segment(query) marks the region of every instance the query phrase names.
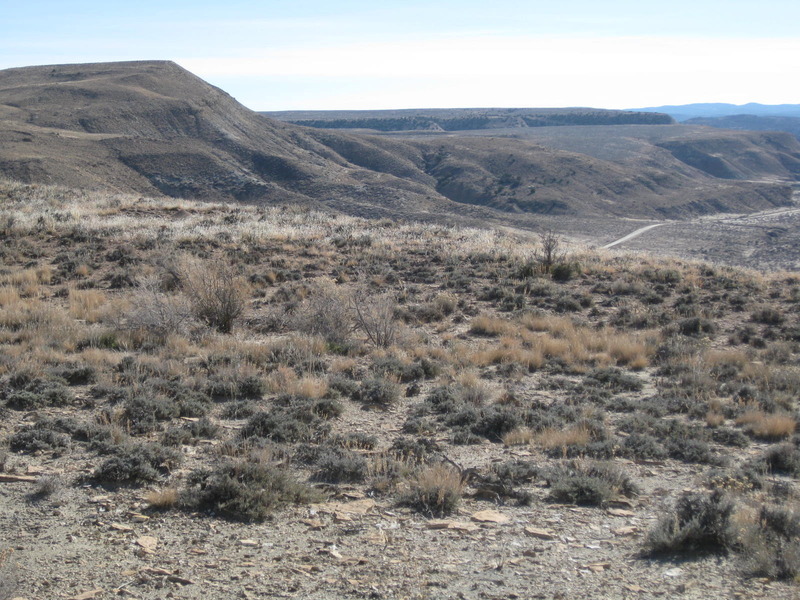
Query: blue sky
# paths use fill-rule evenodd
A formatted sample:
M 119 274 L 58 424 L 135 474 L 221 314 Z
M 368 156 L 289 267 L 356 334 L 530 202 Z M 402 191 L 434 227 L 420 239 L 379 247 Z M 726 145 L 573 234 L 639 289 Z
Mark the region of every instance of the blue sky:
M 416 0 L 375 2 L 302 0 L 261 2 L 230 0 L 226 2 L 141 0 L 135 3 L 41 1 L 5 2 L 0 19 L 0 68 L 45 64 L 169 58 L 228 92 L 249 107 L 258 110 L 499 106 L 590 106 L 616 108 L 697 102 L 800 103 L 800 33 L 800 3 L 796 0 L 678 0 L 670 2 L 639 0 L 484 1 Z

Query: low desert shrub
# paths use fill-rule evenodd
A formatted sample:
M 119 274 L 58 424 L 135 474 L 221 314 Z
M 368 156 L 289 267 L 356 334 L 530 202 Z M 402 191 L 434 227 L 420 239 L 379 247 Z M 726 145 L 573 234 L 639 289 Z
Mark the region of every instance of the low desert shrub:
M 800 513 L 795 503 L 788 505 L 776 505 L 768 504 L 762 505 L 754 515 L 744 523 L 738 537 L 738 545 L 742 558 L 742 567 L 746 575 L 756 577 L 765 577 L 775 579 L 797 579 L 800 574 Z
M 56 381 L 41 379 L 33 379 L 24 385 L 23 389 L 15 389 L 6 393 L 6 406 L 16 410 L 33 410 L 49 406 L 58 407 L 66 406 L 74 403 L 75 397 L 71 390 L 63 384 Z
M 383 408 L 387 408 L 397 402 L 400 396 L 400 390 L 396 383 L 381 378 L 371 378 L 362 382 L 360 386 L 352 395 L 352 399 L 365 405 Z
M 667 452 L 663 445 L 651 435 L 640 433 L 632 433 L 623 440 L 621 452 L 625 456 L 635 459 L 661 460 L 667 458 Z
M 361 455 L 349 450 L 338 448 L 328 448 L 317 458 L 315 471 L 313 475 L 313 480 L 331 483 L 360 483 L 364 481 L 367 475 L 368 464 L 365 458 Z
M 86 385 L 96 382 L 97 370 L 93 366 L 84 364 L 65 364 L 54 368 L 49 371 L 50 375 L 57 379 L 63 379 L 68 386 Z
M 638 488 L 624 471 L 619 467 L 611 463 L 592 461 L 573 461 L 565 465 L 561 465 L 548 472 L 545 476 L 550 486 L 550 492 L 547 499 L 552 502 L 566 503 L 589 506 L 603 506 L 618 496 L 635 496 L 638 492 Z
M 32 453 L 46 451 L 62 451 L 68 449 L 71 444 L 71 439 L 69 435 L 37 424 L 37 425 L 27 427 L 13 434 L 9 439 L 9 448 L 13 451 L 17 452 Z
M 640 378 L 627 373 L 620 369 L 615 367 L 610 367 L 606 368 L 600 368 L 592 370 L 584 379 L 584 385 L 602 387 L 610 390 L 614 392 L 630 392 L 641 391 L 643 388 L 643 383 Z
M 796 476 L 800 476 L 800 450 L 795 444 L 788 442 L 779 444 L 775 444 L 771 446 L 759 457 L 751 463 L 756 468 L 769 473 Z
M 778 308 L 772 307 L 765 307 L 758 309 L 751 314 L 751 320 L 755 322 L 770 325 L 779 325 L 783 323 L 785 319 L 784 315 Z
M 716 490 L 710 494 L 694 493 L 686 494 L 679 498 L 671 514 L 665 516 L 647 533 L 644 554 L 648 556 L 666 556 L 713 553 L 726 554 L 734 547 L 736 539 L 731 520 L 735 506 L 733 501 L 723 490 Z
M 112 455 L 97 467 L 92 475 L 92 479 L 99 483 L 122 484 L 139 484 L 157 480 L 162 476 L 180 463 L 181 455 L 176 451 L 157 444 L 140 444 L 128 443 L 113 447 Z
M 696 317 L 690 317 L 680 320 L 677 324 L 677 329 L 680 334 L 687 336 L 699 336 L 702 334 L 712 334 L 717 331 L 717 327 L 715 323 L 706 318 Z
M 132 396 L 125 401 L 123 416 L 125 427 L 132 432 L 141 434 L 151 432 L 159 428 L 161 422 L 180 416 L 180 409 L 175 401 L 167 397 L 145 393 Z
M 185 509 L 203 511 L 232 520 L 248 522 L 261 522 L 276 510 L 287 504 L 294 503 L 300 504 L 319 500 L 319 494 L 312 488 L 298 481 L 284 468 L 266 463 L 261 459 L 250 459 L 227 462 L 211 470 L 194 472 L 190 478 L 191 485 L 183 491 L 181 502 Z

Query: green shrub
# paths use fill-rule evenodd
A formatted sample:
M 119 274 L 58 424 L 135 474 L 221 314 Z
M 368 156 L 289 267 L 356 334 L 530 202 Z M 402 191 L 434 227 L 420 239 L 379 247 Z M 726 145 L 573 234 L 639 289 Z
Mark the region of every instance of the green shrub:
M 12 451 L 18 452 L 33 453 L 43 451 L 64 450 L 70 447 L 71 439 L 69 435 L 52 430 L 48 428 L 43 428 L 36 426 L 32 426 L 23 429 L 12 435 L 9 440 L 9 446 Z
M 314 480 L 330 483 L 360 483 L 365 480 L 367 473 L 367 461 L 363 456 L 348 450 L 329 448 L 316 461 L 316 470 L 313 475 Z
M 35 379 L 25 384 L 24 389 L 10 391 L 6 397 L 6 405 L 10 408 L 17 410 L 33 410 L 49 406 L 58 407 L 74 404 L 75 398 L 71 390 L 61 383 L 55 381 L 42 379 Z
M 206 389 L 208 394 L 214 398 L 222 400 L 257 399 L 262 397 L 267 391 L 267 386 L 262 378 L 254 375 L 246 375 L 241 377 L 225 378 L 215 377 L 210 379 Z
M 186 509 L 207 511 L 228 519 L 248 522 L 265 520 L 276 510 L 290 503 L 305 503 L 319 500 L 319 495 L 311 488 L 297 481 L 284 469 L 255 460 L 239 460 L 225 463 L 210 471 L 196 471 L 191 478 L 192 485 L 182 493 L 182 504 Z
M 698 336 L 702 334 L 712 334 L 716 332 L 717 326 L 711 321 L 705 318 L 697 317 L 689 317 L 678 322 L 677 327 L 680 333 L 687 336 Z
M 89 365 L 80 365 L 70 364 L 57 367 L 50 370 L 50 374 L 57 378 L 62 379 L 70 386 L 83 385 L 95 383 L 97 374 L 95 368 Z
M 772 307 L 764 307 L 754 311 L 751 315 L 751 319 L 755 322 L 770 325 L 779 325 L 783 323 L 785 319 L 785 317 L 779 309 Z
M 800 476 L 800 450 L 797 446 L 790 442 L 772 445 L 758 458 L 754 461 L 754 466 L 770 473 L 795 476 Z
M 479 421 L 471 428 L 474 434 L 483 436 L 492 441 L 501 442 L 504 435 L 515 429 L 524 425 L 521 412 L 513 407 L 497 405 L 493 405 L 479 412 Z
M 667 457 L 667 452 L 663 445 L 656 440 L 653 436 L 647 434 L 637 433 L 633 433 L 624 439 L 622 446 L 622 452 L 624 456 L 635 459 L 642 459 L 661 460 Z
M 269 412 L 261 411 L 250 417 L 245 425 L 240 431 L 240 437 L 244 439 L 255 437 L 265 438 L 281 443 L 290 443 L 312 439 L 315 435 L 312 425 L 298 419 L 286 411 L 277 410 Z
M 561 282 L 567 282 L 580 272 L 580 267 L 577 263 L 571 262 L 560 262 L 553 265 L 550 270 L 551 276 L 554 281 Z
M 604 506 L 611 500 L 620 495 L 633 496 L 638 493 L 638 488 L 622 469 L 610 463 L 589 461 L 577 461 L 554 468 L 545 475 L 550 487 L 550 492 L 547 499 L 552 502 L 566 503 L 589 506 Z
M 176 451 L 157 444 L 123 444 L 113 448 L 113 454 L 102 463 L 94 472 L 92 476 L 93 480 L 100 483 L 123 484 L 136 484 L 154 481 L 180 463 L 181 455 Z
M 584 385 L 602 387 L 615 392 L 640 391 L 643 389 L 643 382 L 637 377 L 627 373 L 616 367 L 607 367 L 592 370 L 584 379 Z
M 164 396 L 158 396 L 146 394 L 132 396 L 124 403 L 124 418 L 127 429 L 135 433 L 146 433 L 154 431 L 159 428 L 159 423 L 180 416 L 180 409 L 176 402 Z
M 387 408 L 396 402 L 399 398 L 399 387 L 392 382 L 381 378 L 374 378 L 363 381 L 359 388 L 353 395 L 353 400 L 360 402 L 366 405 Z
M 731 517 L 734 511 L 734 503 L 722 490 L 716 490 L 710 494 L 691 493 L 683 495 L 677 502 L 672 513 L 665 516 L 649 531 L 646 538 L 644 555 L 653 556 L 717 553 L 727 554 L 735 543 L 735 533 L 731 524 Z
M 744 527 L 739 537 L 738 544 L 742 557 L 742 564 L 745 574 L 749 576 L 796 580 L 800 574 L 800 517 L 796 506 L 774 505 L 761 505 L 756 521 Z

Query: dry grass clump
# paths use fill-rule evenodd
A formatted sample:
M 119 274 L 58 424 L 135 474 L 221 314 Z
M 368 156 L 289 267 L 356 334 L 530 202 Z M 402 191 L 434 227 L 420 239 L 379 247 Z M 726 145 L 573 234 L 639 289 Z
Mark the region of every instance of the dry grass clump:
M 145 500 L 148 504 L 149 507 L 156 509 L 170 509 L 175 507 L 178 503 L 180 498 L 180 494 L 178 489 L 174 487 L 168 487 L 155 490 L 150 490 L 145 496 Z
M 453 512 L 456 508 L 462 496 L 464 487 L 460 473 L 452 467 L 441 463 L 424 468 L 409 482 L 407 491 L 401 496 L 400 501 L 402 505 L 408 506 L 429 517 L 443 517 Z
M 708 426 L 714 428 L 721 426 L 725 421 L 725 416 L 719 412 L 711 410 L 706 413 L 705 421 Z
M 504 319 L 485 314 L 475 317 L 470 324 L 469 332 L 478 335 L 496 337 L 513 333 L 514 327 L 512 323 Z
M 758 410 L 752 410 L 743 414 L 736 419 L 736 423 L 742 426 L 756 438 L 767 440 L 777 440 L 784 439 L 792 435 L 795 431 L 797 424 L 796 418 L 789 414 L 783 413 L 768 413 Z
M 69 292 L 69 313 L 73 318 L 91 323 L 96 323 L 102 320 L 103 316 L 102 308 L 107 304 L 108 300 L 105 293 L 101 291 L 92 289 L 82 290 L 72 288 Z
M 525 348 L 521 340 L 511 337 L 504 337 L 499 340 L 499 346 L 482 349 L 470 354 L 468 362 L 476 366 L 501 365 L 518 365 L 531 372 L 541 368 L 545 362 L 545 357 L 541 350 Z
M 487 315 L 480 315 L 471 321 L 470 332 L 479 335 L 499 337 L 500 346 L 480 351 L 474 355 L 473 361 L 482 367 L 489 364 L 520 363 L 532 370 L 538 369 L 549 359 L 557 359 L 572 369 L 579 371 L 590 365 L 594 366 L 615 364 L 640 371 L 648 366 L 657 346 L 658 336 L 652 333 L 630 334 L 606 328 L 599 331 L 586 327 L 579 327 L 565 317 L 547 318 L 526 312 L 516 320 L 511 321 Z
M 591 432 L 587 426 L 581 424 L 565 429 L 560 429 L 548 428 L 543 430 L 536 435 L 533 442 L 546 450 L 551 449 L 565 448 L 569 446 L 585 446 L 591 441 L 592 437 Z
M 537 435 L 532 429 L 522 426 L 524 427 L 518 427 L 508 432 L 502 437 L 502 441 L 505 446 L 512 446 L 527 445 L 534 441 Z

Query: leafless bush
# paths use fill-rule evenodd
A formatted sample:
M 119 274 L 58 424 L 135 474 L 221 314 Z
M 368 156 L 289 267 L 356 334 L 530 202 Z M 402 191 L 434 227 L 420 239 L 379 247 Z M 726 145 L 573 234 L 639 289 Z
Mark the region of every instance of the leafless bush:
M 321 285 L 305 299 L 294 316 L 293 323 L 295 328 L 307 334 L 320 336 L 330 343 L 340 345 L 346 344 L 354 328 L 353 314 L 348 299 L 344 293 L 332 283 L 330 282 Z
M 133 307 L 127 318 L 127 329 L 144 331 L 149 334 L 162 340 L 172 334 L 185 333 L 191 321 L 192 313 L 187 299 L 183 296 L 165 293 L 161 291 L 158 277 L 148 277 L 141 280 L 131 300 Z
M 540 246 L 535 253 L 535 258 L 545 273 L 549 273 L 555 264 L 563 261 L 567 255 L 563 247 L 563 241 L 561 237 L 552 230 L 546 230 L 539 235 Z
M 241 317 L 245 310 L 248 296 L 247 284 L 243 278 L 237 275 L 233 267 L 220 259 L 205 261 L 194 259 L 188 259 L 183 262 L 180 277 L 181 286 L 187 297 L 195 317 L 221 333 L 230 333 L 237 319 Z
M 349 304 L 355 320 L 356 327 L 363 332 L 372 343 L 379 347 L 387 347 L 392 345 L 396 338 L 398 330 L 398 324 L 395 318 L 395 310 L 397 303 L 395 296 L 391 293 L 386 293 L 378 295 L 371 295 L 362 289 L 357 291 L 351 296 Z

